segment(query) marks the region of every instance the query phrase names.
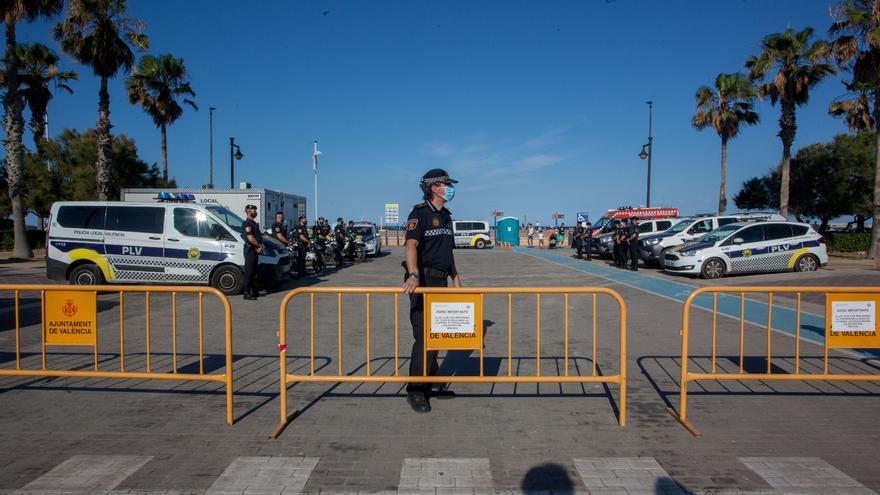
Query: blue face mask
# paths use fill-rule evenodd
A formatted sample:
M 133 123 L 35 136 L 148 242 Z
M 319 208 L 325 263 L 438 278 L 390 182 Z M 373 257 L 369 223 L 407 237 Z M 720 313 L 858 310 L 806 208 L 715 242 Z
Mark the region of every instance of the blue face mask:
M 450 202 L 454 197 L 455 193 L 455 187 L 450 184 L 445 186 L 444 191 L 443 197 L 446 202 Z

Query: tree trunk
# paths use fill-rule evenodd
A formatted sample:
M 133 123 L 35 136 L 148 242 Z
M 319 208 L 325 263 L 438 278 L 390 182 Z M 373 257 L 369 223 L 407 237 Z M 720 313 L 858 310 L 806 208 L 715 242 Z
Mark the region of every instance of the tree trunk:
M 721 167 L 720 180 L 719 203 L 718 209 L 719 215 L 725 214 L 726 208 L 726 183 L 727 161 L 727 145 L 728 137 L 722 134 L 721 139 Z
M 875 267 L 880 270 L 880 226 L 877 225 L 880 220 L 880 133 L 877 128 L 877 123 L 880 123 L 880 90 L 875 90 L 874 95 L 874 109 L 873 109 L 875 125 L 874 147 L 875 175 L 873 193 L 873 215 L 871 241 L 868 252 L 869 257 L 873 254 L 875 262 Z
M 46 129 L 45 114 L 31 108 L 31 113 L 32 113 L 29 126 L 32 132 L 32 135 L 35 146 L 34 151 L 38 153 L 40 150 L 42 144 L 45 140 L 45 131 Z
M 780 129 L 779 136 L 783 145 L 783 154 L 781 166 L 780 197 L 780 214 L 784 217 L 788 217 L 789 203 L 790 169 L 791 159 L 791 147 L 795 138 L 797 126 L 796 123 L 795 103 L 784 99 L 781 104 L 781 114 L 779 120 Z
M 112 138 L 110 132 L 112 127 L 109 120 L 110 109 L 109 108 L 110 102 L 108 88 L 108 79 L 102 76 L 99 94 L 99 118 L 96 126 L 97 148 L 96 174 L 97 192 L 98 199 L 104 201 L 109 199 L 111 176 L 110 164 L 112 149 Z
M 24 150 L 22 142 L 24 124 L 22 115 L 24 103 L 18 89 L 18 61 L 16 51 L 16 19 L 10 11 L 5 15 L 6 55 L 6 93 L 4 99 L 4 116 L 3 121 L 6 138 L 5 142 L 7 183 L 13 217 L 13 233 L 14 237 L 13 258 L 32 258 L 33 254 L 28 241 L 25 224 L 27 209 L 26 203 L 27 189 L 24 172 Z
M 820 223 L 819 227 L 818 232 L 823 235 L 827 232 L 829 223 L 830 222 L 830 218 L 824 217 L 824 216 L 820 218 Z
M 167 181 L 168 177 L 167 145 L 166 134 L 166 125 L 163 123 L 161 126 L 161 138 L 162 172 L 162 177 L 164 181 Z

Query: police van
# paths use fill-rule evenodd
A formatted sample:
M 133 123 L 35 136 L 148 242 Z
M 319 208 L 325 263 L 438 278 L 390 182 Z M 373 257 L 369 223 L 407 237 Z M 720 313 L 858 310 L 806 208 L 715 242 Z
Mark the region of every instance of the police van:
M 591 250 L 600 256 L 604 257 L 608 257 L 612 256 L 613 246 L 613 220 L 605 225 L 608 225 L 607 233 L 604 233 L 594 239 L 591 245 Z M 677 222 L 677 219 L 656 219 L 644 220 L 639 219 L 638 228 L 640 236 L 651 235 L 668 230 L 673 224 Z M 620 222 L 626 222 L 625 219 Z
M 484 221 L 472 221 L 453 221 L 453 230 L 455 243 L 455 247 L 474 247 L 478 249 L 482 249 L 491 246 L 489 226 L 488 222 Z
M 684 244 L 665 254 L 664 271 L 675 273 L 696 274 L 708 279 L 719 278 L 729 273 L 752 273 L 788 271 L 792 270 L 801 272 L 814 271 L 827 263 L 828 259 L 824 238 L 807 224 L 791 222 L 742 222 L 725 225 L 692 242 Z
M 729 215 L 700 215 L 693 217 L 681 219 L 670 228 L 659 234 L 647 236 L 640 236 L 639 243 L 639 256 L 646 264 L 657 263 L 663 268 L 665 261 L 664 255 L 672 249 L 683 244 L 697 239 L 711 231 L 726 225 L 742 221 L 786 221 L 784 217 L 776 213 L 770 212 L 752 212 L 750 213 L 737 213 Z
M 161 203 L 108 202 L 55 202 L 51 209 L 47 240 L 46 271 L 49 279 L 64 280 L 77 285 L 97 285 L 105 283 L 140 283 L 207 284 L 228 295 L 239 294 L 243 286 L 244 244 L 241 228 L 243 220 L 234 213 L 219 205 L 205 206 L 184 202 L 188 199 L 180 195 Z M 276 240 L 264 238 L 264 250 L 259 257 L 258 276 L 261 283 L 270 285 L 287 276 L 291 265 L 286 251 Z

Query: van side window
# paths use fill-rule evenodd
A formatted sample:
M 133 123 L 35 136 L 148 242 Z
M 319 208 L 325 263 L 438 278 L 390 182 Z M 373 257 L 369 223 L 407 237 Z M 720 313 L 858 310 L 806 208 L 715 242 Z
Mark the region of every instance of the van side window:
M 712 230 L 712 220 L 704 220 L 699 222 L 698 222 L 692 227 L 687 232 L 691 234 L 702 233 L 706 233 Z
M 106 229 L 110 230 L 145 233 L 160 234 L 164 232 L 164 221 L 165 207 L 160 207 L 111 206 L 107 208 L 106 221 Z
M 793 235 L 796 236 L 801 236 L 806 235 L 809 230 L 809 227 L 805 226 L 797 225 L 792 225 L 791 227 L 793 231 Z
M 58 209 L 57 221 L 62 227 L 69 228 L 82 228 L 103 230 L 106 210 L 105 206 L 63 206 Z
M 672 226 L 672 222 L 667 220 L 662 220 L 657 222 L 657 230 L 658 232 L 667 230 L 668 229 Z
M 744 243 L 760 242 L 764 240 L 764 233 L 761 225 L 755 225 L 742 230 L 734 236 L 737 238 L 742 238 Z
M 764 230 L 765 240 L 771 240 L 782 239 L 787 238 L 792 236 L 791 228 L 786 224 L 763 224 Z
M 638 225 L 638 229 L 639 233 L 643 233 L 652 232 L 652 224 L 649 222 L 645 222 L 647 223 L 642 223 Z
M 220 237 L 225 239 L 230 238 L 227 231 L 217 222 L 203 212 L 188 208 L 175 208 L 173 214 L 174 228 L 183 235 L 190 237 L 207 238 L 214 239 Z
M 738 219 L 734 217 L 721 217 L 723 218 L 718 218 L 718 223 L 719 227 L 729 224 L 738 222 Z

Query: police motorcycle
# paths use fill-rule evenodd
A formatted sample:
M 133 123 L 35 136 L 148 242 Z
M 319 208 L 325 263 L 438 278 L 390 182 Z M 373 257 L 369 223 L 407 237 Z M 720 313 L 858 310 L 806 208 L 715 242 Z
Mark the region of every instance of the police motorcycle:
M 334 249 L 335 241 L 326 237 L 323 239 L 324 243 L 323 249 L 318 242 L 319 236 L 314 236 L 306 257 L 307 263 L 310 263 L 316 275 L 321 272 L 330 264 L 335 262 Z
M 346 237 L 346 241 L 343 250 L 344 255 L 350 260 L 362 262 L 366 259 L 366 248 L 361 235 L 348 234 Z

